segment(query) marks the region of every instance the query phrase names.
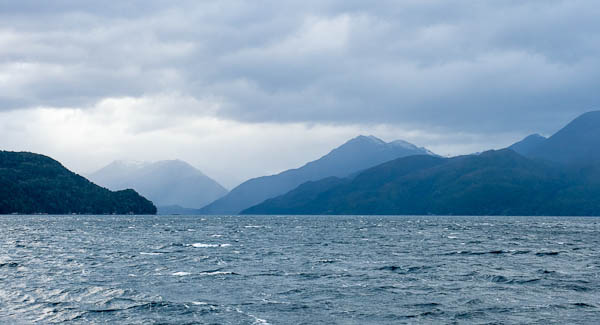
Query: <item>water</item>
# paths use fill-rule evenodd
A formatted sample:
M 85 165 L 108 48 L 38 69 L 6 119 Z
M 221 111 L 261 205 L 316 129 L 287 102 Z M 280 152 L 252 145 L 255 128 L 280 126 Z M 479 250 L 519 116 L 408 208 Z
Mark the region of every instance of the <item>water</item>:
M 364 217 L 268 217 L 60 216 L 0 216 L 0 324 L 69 321 L 73 323 L 271 324 L 532 323 L 568 323 L 595 324 L 600 322 L 600 218 Z

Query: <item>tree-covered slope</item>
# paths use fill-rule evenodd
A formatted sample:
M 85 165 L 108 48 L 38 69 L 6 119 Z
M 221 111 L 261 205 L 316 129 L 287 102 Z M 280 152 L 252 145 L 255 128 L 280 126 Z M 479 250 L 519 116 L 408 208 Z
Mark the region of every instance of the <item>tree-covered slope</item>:
M 423 156 L 401 158 L 366 170 L 353 179 L 330 186 L 310 185 L 316 191 L 308 191 L 301 186 L 288 194 L 266 201 L 242 212 L 246 214 L 379 214 L 420 215 L 427 214 L 450 215 L 600 215 L 600 179 L 597 168 L 571 169 L 553 166 L 523 157 L 510 149 L 486 152 L 480 155 L 462 156 L 448 159 Z
M 156 208 L 152 203 L 132 190 L 125 190 L 114 192 L 94 184 L 82 177 L 68 170 L 58 162 L 46 156 L 25 152 L 18 152 L 0 151 L 0 214 L 17 213 L 27 214 L 36 213 L 61 214 L 75 213 L 86 214 L 126 214 L 130 213 L 139 214 L 156 214 Z

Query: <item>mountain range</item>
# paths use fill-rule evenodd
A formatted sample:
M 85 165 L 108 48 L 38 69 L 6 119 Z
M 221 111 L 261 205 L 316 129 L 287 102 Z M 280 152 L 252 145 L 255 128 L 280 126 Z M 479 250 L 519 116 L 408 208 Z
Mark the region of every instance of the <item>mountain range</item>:
M 420 154 L 433 155 L 430 151 L 401 140 L 397 141 L 386 142 L 373 136 L 359 136 L 348 141 L 319 159 L 310 162 L 299 168 L 287 170 L 278 174 L 250 179 L 233 189 L 225 196 L 208 205 L 199 211 L 203 214 L 237 214 L 245 209 L 269 199 L 285 193 L 308 181 L 314 181 L 333 176 L 338 177 L 346 177 L 365 169 L 372 167 L 381 163 L 401 157 Z
M 469 215 L 600 215 L 600 110 L 583 114 L 548 138 L 537 134 L 531 135 L 505 149 L 488 151 L 478 154 L 445 158 L 403 141 L 386 142 L 372 136 L 357 136 L 322 157 L 303 166 L 274 175 L 250 179 L 227 193 L 223 187 L 188 164 L 178 160 L 151 163 L 115 162 L 91 175 L 92 180 L 116 191 L 101 187 L 70 171 L 51 158 L 34 153 L 0 151 L 0 213 L 35 213 L 152 214 L 157 212 L 154 204 L 139 194 L 146 196 L 168 213 L 241 214 L 420 214 Z M 201 210 L 196 209 L 207 203 Z
M 83 177 L 68 170 L 55 160 L 42 155 L 25 152 L 0 151 L 0 214 L 18 213 L 25 214 L 39 213 L 56 214 L 155 214 L 156 208 L 152 203 L 131 189 L 113 192 L 92 183 Z
M 446 158 L 426 156 L 415 156 L 398 159 L 375 167 L 361 173 L 353 179 L 327 179 L 305 184 L 288 193 L 245 210 L 242 214 L 335 214 L 438 215 L 600 215 L 600 181 L 589 182 L 599 169 L 567 170 L 539 161 L 526 158 L 508 149 L 496 151 L 489 151 L 481 154 Z
M 158 206 L 159 213 L 189 213 L 227 194 L 227 189 L 186 162 L 179 160 L 165 160 L 156 162 L 116 161 L 89 175 L 89 179 L 95 183 L 113 190 L 120 190 L 130 188 L 135 190 Z
M 446 158 L 420 155 L 398 159 L 373 167 L 351 178 L 327 178 L 319 181 L 305 183 L 288 193 L 268 200 L 244 210 L 241 214 L 444 214 L 483 215 L 600 215 L 600 112 L 590 112 L 580 116 L 547 139 L 538 135 L 532 135 L 504 150 L 490 151 L 481 154 Z

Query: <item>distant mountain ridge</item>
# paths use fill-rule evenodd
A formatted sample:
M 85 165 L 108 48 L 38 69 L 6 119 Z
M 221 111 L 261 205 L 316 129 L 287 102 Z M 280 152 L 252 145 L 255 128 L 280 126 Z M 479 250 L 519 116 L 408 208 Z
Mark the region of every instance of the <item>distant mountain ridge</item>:
M 27 214 L 36 213 L 59 214 L 69 214 L 73 213 L 82 214 L 156 214 L 156 208 L 152 203 L 131 189 L 112 192 L 93 183 L 83 177 L 68 170 L 55 160 L 42 155 L 26 152 L 18 152 L 0 151 L 0 214 L 16 213 Z
M 546 138 L 536 134 L 531 135 L 520 141 L 510 146 L 509 148 L 527 157 L 556 163 L 582 165 L 600 163 L 600 111 L 592 111 L 580 115 L 550 137 Z
M 547 139 L 539 135 L 531 135 L 506 149 L 450 158 L 426 156 L 416 156 L 401 158 L 368 169 L 351 178 L 328 178 L 313 182 L 308 182 L 283 195 L 270 199 L 244 210 L 243 214 L 451 214 L 478 215 L 600 215 L 600 111 L 584 113 Z
M 185 209 L 199 208 L 225 195 L 227 191 L 224 187 L 189 164 L 180 160 L 166 160 L 154 162 L 116 161 L 88 176 L 91 180 L 100 185 L 115 190 L 130 188 L 134 189 L 155 203 L 161 212 L 163 206 L 178 206 Z
M 568 124 L 549 138 L 538 145 L 529 152 L 526 156 L 565 164 L 583 164 L 596 163 L 600 162 L 600 111 L 592 111 L 581 115 Z
M 433 155 L 428 149 L 421 148 L 404 141 L 393 141 L 388 143 L 373 136 L 358 136 L 348 141 L 319 159 L 308 163 L 298 169 L 291 169 L 275 175 L 261 177 L 248 180 L 230 191 L 230 193 L 201 209 L 203 214 L 237 214 L 241 211 L 265 200 L 285 193 L 308 181 L 315 181 L 330 176 L 344 177 L 387 161 L 406 156 L 422 154 Z
M 528 136 L 522 140 L 510 146 L 509 149 L 510 149 L 522 155 L 526 156 L 537 147 L 548 139 L 538 134 L 533 134 Z
M 580 170 L 569 170 L 526 158 L 508 149 L 496 151 L 489 151 L 481 154 L 446 158 L 426 156 L 414 156 L 402 158 L 376 166 L 361 173 L 353 179 L 330 178 L 304 184 L 286 194 L 266 201 L 243 211 L 242 214 L 318 214 L 436 215 L 600 215 L 600 168 Z

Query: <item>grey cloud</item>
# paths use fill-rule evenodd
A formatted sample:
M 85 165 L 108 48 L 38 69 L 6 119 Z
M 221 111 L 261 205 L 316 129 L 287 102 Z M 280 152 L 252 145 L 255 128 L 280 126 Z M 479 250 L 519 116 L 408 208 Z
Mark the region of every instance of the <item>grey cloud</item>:
M 0 84 L 6 91 L 0 97 L 0 109 L 18 109 L 41 105 L 61 107 L 88 106 L 106 97 L 137 96 L 175 91 L 199 98 L 220 98 L 224 104 L 216 114 L 223 118 L 253 122 L 392 123 L 409 127 L 459 129 L 476 132 L 508 132 L 519 130 L 550 132 L 579 113 L 599 107 L 600 95 L 594 88 L 600 76 L 600 4 L 581 0 L 513 1 L 379 1 L 375 4 L 362 1 L 186 1 L 174 3 L 163 1 L 121 1 L 104 4 L 90 1 L 0 1 Z M 29 64 L 32 69 L 17 76 L 9 71 L 16 66 Z

